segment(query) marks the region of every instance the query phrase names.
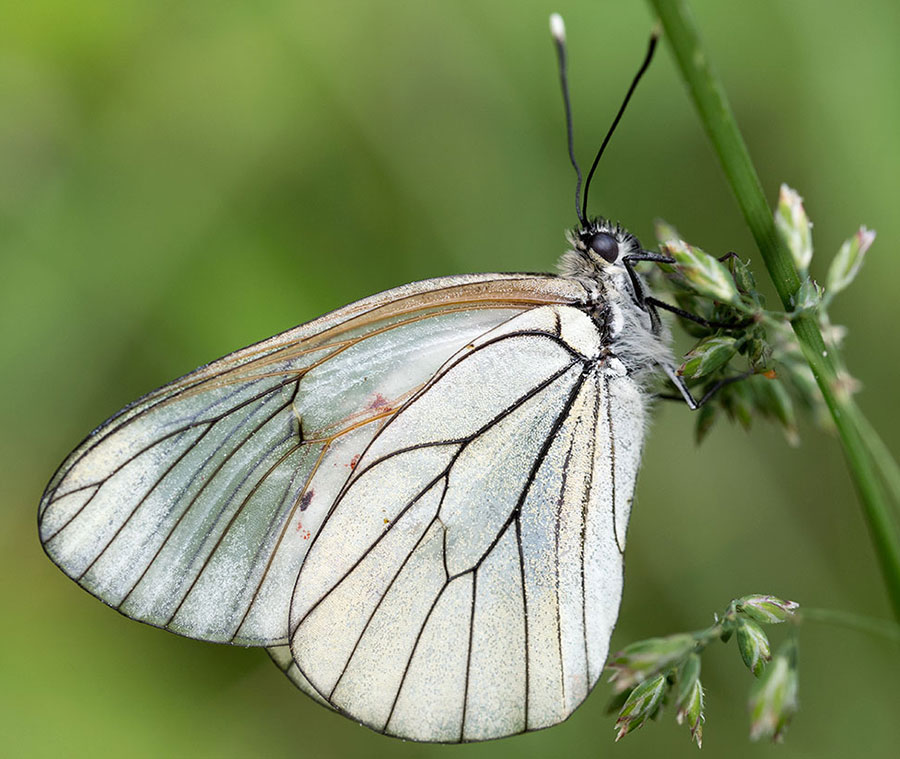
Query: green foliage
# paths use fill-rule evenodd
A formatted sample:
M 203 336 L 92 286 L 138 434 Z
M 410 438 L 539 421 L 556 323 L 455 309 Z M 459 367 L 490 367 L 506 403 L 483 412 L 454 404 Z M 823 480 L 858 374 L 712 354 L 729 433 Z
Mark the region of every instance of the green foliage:
M 657 291 L 668 294 L 680 307 L 706 323 L 679 316 L 679 324 L 697 341 L 687 353 L 677 372 L 692 384 L 701 396 L 715 389 L 715 394 L 695 421 L 698 442 L 708 435 L 721 411 L 748 430 L 756 417 L 768 418 L 780 426 L 790 445 L 799 443 L 796 406 L 811 413 L 815 422 L 829 431 L 833 427 L 822 396 L 791 326 L 793 320 L 804 314 L 814 318 L 828 341 L 834 363 L 841 368 L 841 392 L 848 396 L 859 387 L 845 369 L 839 355 L 844 328 L 832 324 L 827 311 L 835 293 L 845 289 L 858 272 L 864 255 L 874 239 L 874 233 L 863 228 L 842 246 L 832 262 L 828 280 L 834 290 L 824 289 L 807 274 L 798 291 L 792 312 L 768 310 L 749 262 L 732 253 L 716 258 L 682 240 L 675 227 L 660 221 L 655 225 L 661 251 L 675 260 L 673 264 L 662 264 L 649 274 Z M 798 194 L 784 184 L 774 216 L 778 233 L 790 250 L 800 271 L 806 273 L 814 255 L 810 223 Z M 731 382 L 736 377 L 746 381 Z
M 854 382 L 826 342 L 828 320 L 824 310 L 815 306 L 822 293 L 808 280 L 803 292 L 803 276 L 811 255 L 806 239 L 810 228 L 804 214 L 798 212 L 796 194 L 785 193 L 784 210 L 775 221 L 768 212 L 762 185 L 723 87 L 709 59 L 687 0 L 649 0 L 663 27 L 689 93 L 784 308 L 790 312 L 791 326 L 802 355 L 812 372 L 839 438 L 869 531 L 873 549 L 895 617 L 900 621 L 900 526 L 895 509 L 900 508 L 900 467 L 891 455 L 884 456 L 885 447 L 851 397 Z M 832 283 L 839 288 L 851 280 L 872 237 L 862 234 L 839 255 Z M 796 310 L 800 299 L 804 308 Z
M 778 742 L 782 740 L 786 729 L 798 708 L 797 644 L 795 637 L 790 637 L 779 649 L 763 672 L 757 673 L 760 678 L 752 689 L 748 704 L 751 720 L 750 736 L 752 740 L 767 739 Z
M 762 626 L 799 620 L 797 603 L 769 595 L 754 594 L 733 600 L 721 617 L 717 616 L 713 625 L 702 630 L 635 642 L 613 656 L 608 667 L 616 696 L 609 707 L 618 710 L 616 741 L 656 717 L 673 695 L 675 699 L 676 722 L 687 725 L 698 748 L 702 745 L 705 697 L 700 679 L 701 655 L 706 647 L 717 640 L 726 643 L 735 638 L 742 660 L 758 681 L 751 689 L 748 704 L 751 721 L 750 735 L 753 740 L 763 738 L 781 740 L 790 721 L 797 709 L 797 645 L 793 633 L 773 658 L 768 637 Z

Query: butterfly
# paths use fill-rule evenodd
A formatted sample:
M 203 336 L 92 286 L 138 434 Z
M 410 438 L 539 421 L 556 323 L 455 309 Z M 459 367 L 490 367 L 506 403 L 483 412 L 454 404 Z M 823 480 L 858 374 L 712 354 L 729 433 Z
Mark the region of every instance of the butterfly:
M 44 492 L 39 511 L 39 535 L 48 556 L 83 588 L 128 617 L 192 638 L 266 648 L 277 665 L 311 698 L 380 732 L 416 741 L 484 741 L 549 726 L 564 720 L 587 697 L 604 667 L 621 597 L 626 533 L 644 437 L 648 383 L 661 371 L 674 376 L 666 331 L 634 263 L 669 259 L 646 250 L 628 231 L 601 218 L 586 219 L 587 191 L 596 164 L 652 54 L 654 40 L 588 176 L 579 217 L 557 275 L 473 274 L 424 280 L 374 295 L 206 365 L 139 399 L 94 430 L 62 463 Z M 561 19 L 552 21 L 563 83 L 571 155 L 571 125 Z

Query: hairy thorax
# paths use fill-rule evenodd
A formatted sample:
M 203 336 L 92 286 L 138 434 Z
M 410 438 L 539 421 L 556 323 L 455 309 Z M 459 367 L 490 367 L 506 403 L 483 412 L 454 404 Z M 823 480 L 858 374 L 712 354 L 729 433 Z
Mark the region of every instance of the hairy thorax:
M 559 262 L 560 276 L 577 281 L 585 288 L 586 294 L 583 309 L 596 323 L 607 348 L 606 356 L 618 358 L 624 365 L 630 377 L 641 385 L 645 385 L 659 372 L 661 365 L 672 363 L 670 332 L 663 323 L 654 331 L 650 315 L 640 302 L 631 279 L 622 259 L 641 250 L 640 244 L 631 234 L 617 225 L 598 219 L 596 227 L 615 237 L 622 252 L 615 264 L 607 262 L 582 245 L 576 235 L 570 233 L 569 240 L 572 247 L 564 253 Z M 641 282 L 645 296 L 649 294 L 646 284 Z

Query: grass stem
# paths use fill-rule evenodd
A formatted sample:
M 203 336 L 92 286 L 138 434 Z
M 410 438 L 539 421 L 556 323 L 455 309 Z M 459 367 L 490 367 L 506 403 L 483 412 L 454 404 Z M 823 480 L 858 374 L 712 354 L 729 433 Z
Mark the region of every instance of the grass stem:
M 789 251 L 776 232 L 773 216 L 722 86 L 711 64 L 686 0 L 647 0 L 661 21 L 667 39 L 694 104 L 786 311 L 793 311 L 801 281 Z M 894 614 L 900 622 L 900 533 L 878 473 L 879 467 L 865 438 L 869 425 L 843 387 L 835 365 L 813 315 L 802 315 L 792 321 L 792 326 L 834 421 L 863 511 Z

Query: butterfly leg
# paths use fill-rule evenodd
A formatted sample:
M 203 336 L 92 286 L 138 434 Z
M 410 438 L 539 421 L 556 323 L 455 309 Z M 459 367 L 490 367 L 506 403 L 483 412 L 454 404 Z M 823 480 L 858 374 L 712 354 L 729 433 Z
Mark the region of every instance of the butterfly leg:
M 656 308 L 665 310 L 675 314 L 680 317 L 694 322 L 711 329 L 739 329 L 748 326 L 752 323 L 753 319 L 747 319 L 737 322 L 733 322 L 729 323 L 725 322 L 711 321 L 685 310 L 667 303 L 651 296 L 645 296 L 644 301 L 644 305 L 651 305 Z
M 622 262 L 628 274 L 634 293 L 635 299 L 639 306 L 647 312 L 651 320 L 651 328 L 654 334 L 659 334 L 661 330 L 661 324 L 656 305 L 660 301 L 650 302 L 645 292 L 643 283 L 634 267 L 635 263 L 641 261 L 652 261 L 662 263 L 675 263 L 675 259 L 648 251 L 642 251 L 632 254 L 623 258 Z
M 654 332 L 659 333 L 659 317 L 656 309 L 667 310 L 679 316 L 712 329 L 738 329 L 749 325 L 751 320 L 732 323 L 709 321 L 697 315 L 669 304 L 645 293 L 643 284 L 634 267 L 635 263 L 642 261 L 673 264 L 676 260 L 669 256 L 642 250 L 638 253 L 632 254 L 621 260 L 627 271 L 634 290 L 636 300 L 649 314 Z M 737 257 L 736 253 L 730 251 L 717 260 L 722 261 Z
M 678 375 L 673 367 L 664 364 L 663 370 L 669 379 L 675 386 L 681 395 L 659 394 L 655 396 L 662 399 L 684 401 L 690 410 L 696 411 L 708 402 L 719 390 L 728 385 L 745 379 L 751 376 L 756 372 L 749 371 L 721 379 L 712 385 L 699 400 L 695 399 L 682 376 Z
M 734 323 L 726 323 L 711 321 L 646 294 L 642 281 L 634 268 L 634 264 L 640 261 L 649 261 L 659 263 L 675 263 L 675 259 L 669 256 L 643 250 L 622 259 L 633 287 L 636 300 L 650 316 L 652 330 L 658 334 L 661 324 L 658 310 L 662 309 L 711 329 L 738 329 L 748 325 L 752 320 Z M 663 365 L 663 370 L 680 395 L 662 395 L 656 396 L 664 399 L 683 400 L 691 410 L 697 410 L 710 400 L 722 387 L 750 376 L 755 372 L 748 372 L 721 379 L 712 386 L 698 401 L 693 396 L 683 378 L 671 366 Z M 733 252 L 729 252 L 717 260 L 723 261 L 738 255 Z

